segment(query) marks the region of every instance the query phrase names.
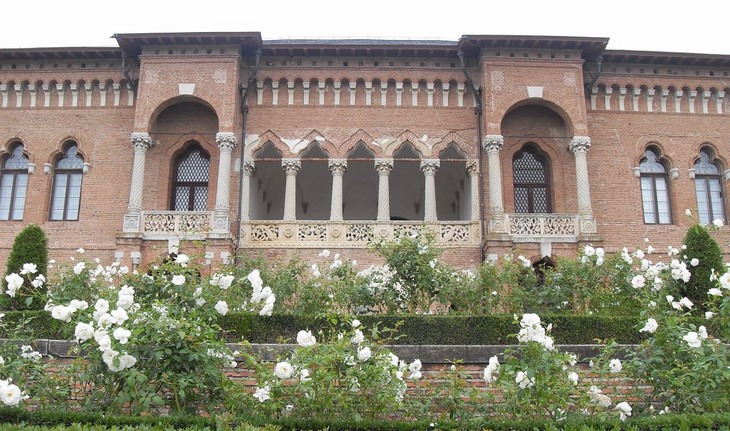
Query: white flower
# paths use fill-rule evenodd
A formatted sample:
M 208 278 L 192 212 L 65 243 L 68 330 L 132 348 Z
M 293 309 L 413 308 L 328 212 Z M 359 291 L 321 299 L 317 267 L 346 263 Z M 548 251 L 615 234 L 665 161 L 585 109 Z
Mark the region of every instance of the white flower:
M 79 322 L 76 326 L 74 334 L 77 342 L 81 343 L 93 337 L 94 335 L 94 329 L 92 325 L 84 322 Z
M 261 388 L 262 387 L 257 387 L 256 391 L 254 393 L 254 397 L 260 401 L 262 403 L 270 399 L 270 388 L 268 385 Z
M 708 294 L 714 296 L 723 296 L 723 294 L 721 290 L 717 288 L 712 288 L 708 290 Z
M 690 264 L 692 267 L 693 265 L 693 267 L 698 265 L 699 263 L 699 259 L 695 258 L 693 258 L 692 260 L 691 258 Z
M 683 297 L 679 302 L 680 304 L 686 308 L 691 309 L 693 306 L 693 302 L 686 297 Z
M 81 254 L 85 253 L 85 249 L 83 248 L 79 248 L 75 251 L 80 254 Z
M 77 275 L 79 275 L 85 268 L 85 263 L 83 262 L 78 262 L 73 268 L 73 272 Z
M 416 359 L 408 365 L 408 367 L 410 374 L 408 378 L 411 379 L 418 379 L 422 377 L 422 371 L 421 373 L 422 366 L 422 362 L 418 359 Z
M 618 359 L 612 359 L 609 363 L 609 369 L 611 373 L 618 373 L 622 371 L 622 364 L 620 360 Z
M 584 255 L 589 256 L 589 257 L 595 255 L 596 253 L 596 252 L 595 248 L 589 245 L 586 245 L 584 248 Z
M 658 324 L 656 320 L 652 318 L 648 318 L 648 319 L 645 325 L 639 332 L 645 332 L 654 333 L 658 327 Z
M 300 382 L 306 382 L 311 380 L 310 374 L 311 374 L 309 370 L 307 369 L 302 369 L 300 372 Z
M 100 313 L 106 313 L 109 309 L 109 302 L 103 298 L 99 298 L 95 304 L 95 310 Z
M 278 378 L 282 379 L 286 379 L 290 378 L 293 373 L 294 369 L 292 365 L 289 362 L 283 361 L 276 364 L 274 369 L 274 373 Z
M 709 320 L 710 319 L 714 317 L 714 313 L 710 311 L 706 311 L 708 312 L 705 312 L 705 318 Z
M 251 273 L 248 274 L 247 278 L 248 280 L 251 284 L 254 289 L 254 292 L 259 291 L 262 289 L 263 285 L 263 281 L 260 276 L 260 272 L 258 269 L 254 269 Z
M 719 219 L 715 219 L 713 222 L 713 225 L 718 228 L 720 228 L 724 226 L 724 224 L 723 220 Z
M 15 273 L 11 273 L 5 277 L 7 288 L 8 289 L 6 293 L 11 297 L 15 297 L 16 292 L 23 284 L 23 278 L 19 275 Z
M 707 339 L 708 338 L 708 334 L 705 326 L 703 325 L 698 328 L 698 335 L 701 340 Z
M 125 344 L 129 341 L 128 340 L 131 335 L 131 331 L 128 330 L 122 327 L 117 327 L 113 332 L 112 334 L 116 340 L 117 339 L 121 344 Z
M 351 324 L 352 328 L 358 328 L 361 324 L 361 323 L 358 319 L 354 319 Z
M 14 384 L 8 384 L 8 381 L 1 381 L 5 383 L 4 385 L 0 385 L 0 400 L 2 400 L 3 404 L 10 406 L 18 406 L 20 401 L 24 398 L 22 393 L 18 386 Z
M 637 275 L 633 277 L 632 282 L 632 287 L 636 289 L 641 288 L 645 286 L 645 280 L 644 276 L 640 275 Z
M 725 272 L 719 279 L 721 286 L 725 289 L 730 290 L 730 272 Z
M 603 392 L 595 386 L 591 386 L 588 393 L 591 401 L 603 407 L 609 407 L 611 404 L 611 399 L 607 396 L 601 393 Z
M 215 306 L 215 310 L 220 314 L 224 316 L 228 313 L 229 309 L 228 310 L 228 305 L 226 301 L 221 300 L 217 302 Z
M 498 373 L 500 366 L 497 356 L 492 356 L 489 360 L 487 367 L 485 367 L 483 376 L 484 380 L 488 383 L 495 382 L 497 379 L 496 373 Z
M 362 331 L 358 329 L 355 330 L 355 335 L 351 338 L 351 342 L 354 344 L 359 344 L 363 342 L 364 340 L 364 335 Z
M 185 254 L 179 254 L 174 258 L 175 263 L 183 267 L 187 267 L 188 264 L 190 260 L 189 256 Z
M 210 284 L 218 287 L 223 290 L 228 289 L 231 285 L 235 278 L 233 275 L 225 274 L 214 274 L 210 281 Z
M 535 383 L 535 379 L 533 378 L 529 378 L 527 374 L 526 373 L 522 371 L 518 371 L 516 376 L 515 381 L 519 386 L 522 389 L 533 387 Z
M 370 359 L 372 355 L 371 349 L 368 347 L 363 347 L 365 348 L 358 349 L 358 359 L 362 362 L 364 362 Z
M 688 217 L 692 217 L 692 212 L 688 207 L 685 211 L 685 215 Z
M 311 331 L 300 330 L 297 335 L 297 341 L 299 345 L 303 347 L 307 347 L 312 346 L 316 344 L 316 340 Z
M 626 402 L 622 402 L 620 403 L 619 403 L 615 406 L 614 410 L 618 410 L 620 414 L 620 420 L 623 421 L 627 418 L 625 417 L 631 416 L 632 409 L 628 403 Z
M 172 283 L 175 285 L 180 286 L 184 284 L 186 280 L 184 275 L 179 274 L 172 276 Z
M 20 272 L 21 275 L 31 274 L 35 274 L 37 271 L 37 265 L 33 263 L 27 263 L 23 264 L 23 267 Z
M 38 274 L 35 278 L 35 279 L 31 281 L 31 285 L 36 288 L 39 288 L 45 283 L 46 279 L 44 275 L 42 274 Z
M 274 304 L 276 299 L 275 295 L 272 294 L 266 298 L 264 308 L 263 306 L 258 315 L 263 316 L 271 316 L 272 314 Z
M 697 348 L 701 347 L 701 340 L 697 332 L 691 331 L 692 332 L 688 332 L 688 334 L 683 337 L 683 340 L 686 341 L 689 346 L 693 348 Z
M 330 253 L 329 250 L 325 249 L 323 251 L 319 253 L 319 257 L 323 257 L 325 258 L 329 257 Z
M 76 310 L 70 307 L 62 305 L 57 305 L 52 308 L 51 314 L 54 319 L 59 320 L 66 322 L 70 322 L 73 314 Z
M 579 377 L 577 373 L 575 372 L 570 372 L 568 375 L 568 380 L 575 385 L 577 385 Z

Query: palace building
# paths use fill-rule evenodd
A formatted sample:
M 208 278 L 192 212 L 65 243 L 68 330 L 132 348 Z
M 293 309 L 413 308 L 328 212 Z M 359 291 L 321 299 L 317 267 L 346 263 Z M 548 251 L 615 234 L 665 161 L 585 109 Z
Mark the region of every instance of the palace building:
M 369 242 L 430 229 L 444 252 L 443 259 L 462 267 L 473 267 L 509 252 L 532 257 L 575 254 L 588 244 L 610 252 L 652 245 L 658 251 L 680 245 L 688 225 L 726 219 L 725 185 L 730 176 L 730 55 L 607 50 L 608 38 L 465 35 L 456 40 L 264 40 L 260 32 L 188 33 L 114 34 L 118 48 L 62 48 L 0 49 L 0 260 L 6 261 L 16 234 L 29 223 L 40 224 L 48 236 L 51 256 L 63 260 L 83 246 L 90 257 L 140 266 L 172 250 L 197 250 L 212 262 L 226 262 L 238 255 L 259 253 L 272 259 L 297 253 L 313 259 L 324 248 L 367 263 Z M 723 228 L 713 233 L 726 252 L 730 236 Z

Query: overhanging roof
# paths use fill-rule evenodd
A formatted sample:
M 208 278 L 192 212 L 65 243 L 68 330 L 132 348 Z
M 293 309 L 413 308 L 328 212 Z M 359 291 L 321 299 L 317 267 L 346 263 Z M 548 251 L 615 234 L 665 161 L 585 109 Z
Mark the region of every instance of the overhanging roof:
M 525 49 L 570 50 L 578 50 L 582 52 L 582 58 L 589 60 L 595 59 L 599 55 L 607 48 L 609 38 L 585 37 L 547 36 L 532 36 L 528 35 L 518 36 L 492 35 L 463 35 L 459 41 L 459 49 L 463 50 L 467 55 L 478 55 L 478 51 L 484 48 Z
M 183 45 L 240 45 L 245 53 L 253 52 L 261 46 L 261 36 L 260 32 L 200 32 L 196 33 L 145 33 L 123 34 L 114 34 L 112 37 L 117 40 L 119 47 L 130 55 L 140 55 L 143 46 L 157 46 L 162 45 L 166 46 Z

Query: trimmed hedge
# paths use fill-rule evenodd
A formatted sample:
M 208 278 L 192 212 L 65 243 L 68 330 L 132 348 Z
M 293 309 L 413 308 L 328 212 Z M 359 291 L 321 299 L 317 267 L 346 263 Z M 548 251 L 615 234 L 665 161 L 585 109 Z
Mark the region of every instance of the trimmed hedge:
M 143 430 L 152 427 L 156 429 L 229 429 L 252 430 L 257 428 L 278 429 L 282 431 L 317 431 L 321 430 L 336 431 L 410 431 L 455 430 L 531 431 L 535 430 L 590 431 L 628 430 L 635 431 L 660 431 L 695 430 L 699 431 L 730 430 L 730 414 L 709 414 L 699 415 L 675 414 L 653 417 L 643 417 L 631 418 L 624 423 L 615 418 L 604 420 L 588 417 L 557 422 L 550 420 L 480 420 L 466 423 L 443 421 L 432 423 L 426 418 L 416 421 L 341 421 L 278 419 L 235 417 L 217 424 L 216 418 L 207 418 L 196 416 L 138 416 L 108 415 L 62 411 L 27 411 L 15 408 L 0 408 L 0 427 L 0 431 L 4 429 L 17 429 L 9 425 L 48 427 L 68 426 L 75 430 L 98 429 L 99 426 L 115 429 L 122 427 L 138 427 Z
M 366 315 L 357 317 L 368 331 L 376 325 L 380 328 L 394 328 L 399 324 L 396 338 L 390 344 L 407 345 L 494 345 L 515 344 L 516 340 L 512 335 L 518 332 L 519 328 L 511 315 L 464 316 L 460 315 L 410 315 L 396 316 Z M 646 334 L 637 331 L 645 323 L 636 316 L 542 315 L 541 319 L 546 324 L 552 324 L 552 335 L 556 344 L 599 344 L 610 338 L 621 344 L 636 344 L 647 338 Z M 313 316 L 277 314 L 265 317 L 250 313 L 230 313 L 220 318 L 224 339 L 229 342 L 272 343 L 293 342 L 299 330 L 306 329 L 316 332 L 325 327 L 325 323 Z M 35 338 L 56 339 L 67 339 L 63 334 L 64 328 L 68 331 L 74 329 L 52 318 L 48 312 L 7 312 L 3 318 L 6 327 L 14 327 L 13 323 L 32 316 L 29 326 Z M 710 333 L 716 333 L 719 326 L 717 318 L 709 321 L 697 317 L 695 324 L 705 325 Z M 0 337 L 9 338 L 19 335 L 0 332 Z

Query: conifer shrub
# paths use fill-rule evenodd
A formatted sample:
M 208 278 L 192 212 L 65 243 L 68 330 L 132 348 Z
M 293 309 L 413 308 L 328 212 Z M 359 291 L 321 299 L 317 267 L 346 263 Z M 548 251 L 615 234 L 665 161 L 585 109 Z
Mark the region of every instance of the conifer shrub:
M 24 277 L 24 285 L 20 292 L 27 292 L 31 290 L 45 289 L 44 286 L 37 287 L 31 286 L 31 282 L 37 274 L 47 275 L 48 255 L 48 241 L 45 233 L 40 226 L 33 224 L 29 224 L 16 236 L 7 263 L 6 276 L 13 273 L 21 274 L 25 264 L 35 264 L 35 273 Z M 2 295 L 3 306 L 7 309 L 43 309 L 44 304 L 37 301 L 33 301 L 33 296 L 19 294 L 13 298 L 6 295 Z M 3 288 L 5 288 L 7 281 L 3 279 Z
M 696 224 L 688 229 L 683 242 L 686 247 L 682 252 L 686 263 L 692 274 L 688 282 L 679 284 L 680 294 L 687 297 L 696 305 L 701 310 L 708 299 L 708 290 L 716 285 L 712 278 L 713 270 L 715 277 L 719 277 L 725 272 L 721 248 L 716 240 L 711 236 L 706 227 Z

